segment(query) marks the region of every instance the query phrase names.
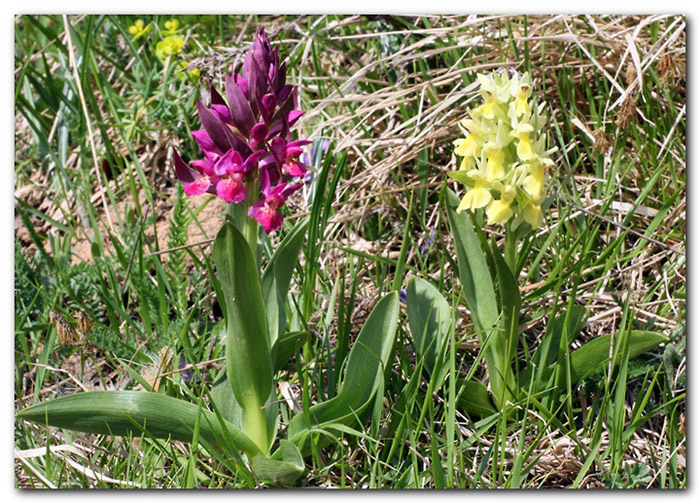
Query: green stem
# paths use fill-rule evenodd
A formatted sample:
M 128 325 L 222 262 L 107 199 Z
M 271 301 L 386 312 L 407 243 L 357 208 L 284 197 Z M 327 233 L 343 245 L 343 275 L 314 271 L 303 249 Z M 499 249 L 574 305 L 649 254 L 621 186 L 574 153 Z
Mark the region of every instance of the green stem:
M 510 229 L 510 222 L 506 226 L 506 231 L 504 249 L 504 259 L 508 267 L 513 274 L 517 282 L 516 264 L 517 266 L 517 237 L 514 231 Z
M 258 267 L 260 266 L 262 255 L 262 245 L 259 238 L 259 223 L 252 218 L 248 216 L 248 211 L 251 205 L 255 203 L 259 195 L 259 181 L 256 180 L 249 185 L 246 199 L 241 203 L 236 204 L 232 203 L 228 206 L 227 214 L 229 218 L 244 237 L 253 252 Z
M 267 422 L 264 410 L 260 404 L 251 401 L 244 408 L 246 416 L 246 432 L 251 439 L 253 440 L 263 453 L 267 453 L 269 449 L 269 441 L 267 427 Z

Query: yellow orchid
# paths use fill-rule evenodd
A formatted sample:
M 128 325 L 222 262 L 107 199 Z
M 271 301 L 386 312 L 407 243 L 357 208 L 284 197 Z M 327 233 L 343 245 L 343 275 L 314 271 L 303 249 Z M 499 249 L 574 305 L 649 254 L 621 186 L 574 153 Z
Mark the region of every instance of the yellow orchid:
M 543 219 L 541 205 L 546 193 L 547 169 L 554 164 L 550 156 L 556 149 L 547 149 L 543 104 L 536 108 L 531 99 L 533 89 L 529 74 L 510 77 L 504 72 L 500 75 L 495 72 L 489 75 L 477 75 L 483 102 L 469 111 L 469 117 L 459 122 L 459 127 L 464 136 L 454 141 L 455 155 L 461 157 L 458 171 L 449 175 L 469 187 L 458 206 L 458 211 L 484 209 L 488 223 L 506 224 L 514 216 L 513 225 L 524 221 L 535 227 L 541 225 Z

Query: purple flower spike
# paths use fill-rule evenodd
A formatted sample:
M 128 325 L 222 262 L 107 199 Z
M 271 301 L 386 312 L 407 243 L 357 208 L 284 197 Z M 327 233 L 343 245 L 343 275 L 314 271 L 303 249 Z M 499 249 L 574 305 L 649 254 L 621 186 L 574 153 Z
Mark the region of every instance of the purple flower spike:
M 297 109 L 297 91 L 295 86 L 286 83 L 287 64 L 280 61 L 279 46 L 273 48 L 262 26 L 257 31 L 240 70 L 232 69 L 232 73 L 225 76 L 225 93 L 220 94 L 213 86 L 210 90 L 211 101 L 207 107 L 197 99 L 196 104 L 202 127 L 192 133 L 203 154 L 203 158 L 193 161 L 188 166 L 175 151 L 175 171 L 188 195 L 211 193 L 232 204 L 244 204 L 251 199 L 259 201 L 248 208 L 248 214 L 259 222 L 268 233 L 280 229 L 283 219 L 281 209 L 290 195 L 303 185 L 288 185 L 291 180 L 304 179 L 308 172 L 307 162 L 300 160 L 304 148 L 310 141 L 292 141 L 291 127 L 305 112 Z M 260 192 L 251 195 L 251 187 L 260 187 Z

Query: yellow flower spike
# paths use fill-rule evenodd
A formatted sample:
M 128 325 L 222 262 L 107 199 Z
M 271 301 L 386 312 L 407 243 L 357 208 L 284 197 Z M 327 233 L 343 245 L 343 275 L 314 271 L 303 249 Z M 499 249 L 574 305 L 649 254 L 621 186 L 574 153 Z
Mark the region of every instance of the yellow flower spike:
M 543 110 L 544 104 L 536 107 L 532 99 L 533 88 L 529 74 L 511 77 L 505 72 L 494 72 L 488 75 L 477 75 L 482 101 L 468 112 L 468 117 L 459 122 L 459 128 L 464 136 L 454 142 L 455 154 L 461 157 L 459 169 L 452 177 L 466 186 L 467 190 L 459 204 L 458 211 L 484 208 L 488 224 L 494 223 L 518 225 L 524 221 L 535 227 L 540 226 L 543 219 L 540 205 L 545 198 L 546 169 L 554 164 L 550 156 L 556 149 L 547 149 Z

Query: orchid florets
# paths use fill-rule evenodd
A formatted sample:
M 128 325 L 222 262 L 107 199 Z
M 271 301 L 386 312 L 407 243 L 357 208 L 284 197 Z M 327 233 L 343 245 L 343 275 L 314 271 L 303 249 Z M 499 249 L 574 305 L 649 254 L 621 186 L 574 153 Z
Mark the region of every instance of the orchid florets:
M 240 73 L 233 72 L 225 77 L 225 98 L 212 87 L 210 107 L 197 100 L 197 109 L 203 128 L 192 132 L 205 157 L 187 165 L 175 150 L 174 155 L 176 173 L 187 195 L 214 194 L 231 204 L 246 204 L 249 209 L 248 214 L 262 225 L 266 233 L 278 230 L 282 222 L 281 208 L 291 193 L 301 188 L 302 184 L 289 184 L 296 180 L 303 180 L 309 169 L 299 158 L 304 151 L 301 147 L 311 142 L 304 140 L 291 141 L 291 127 L 305 111 L 297 110 L 297 92 L 295 87 L 286 83 L 286 62 L 280 62 L 279 47 L 272 48 L 262 26 L 256 34 L 253 44 L 244 61 Z
M 546 150 L 545 120 L 542 114 L 544 104 L 536 107 L 531 99 L 532 87 L 529 74 L 510 76 L 494 72 L 489 75 L 478 75 L 483 103 L 469 111 L 469 117 L 460 122 L 459 126 L 464 136 L 454 142 L 455 154 L 462 157 L 459 170 L 448 175 L 467 185 L 468 189 L 456 211 L 485 209 L 488 224 L 506 224 L 512 217 L 515 227 L 524 221 L 536 228 L 541 225 L 543 218 L 541 206 L 545 196 L 546 170 L 554 164 L 550 157 L 555 149 Z

